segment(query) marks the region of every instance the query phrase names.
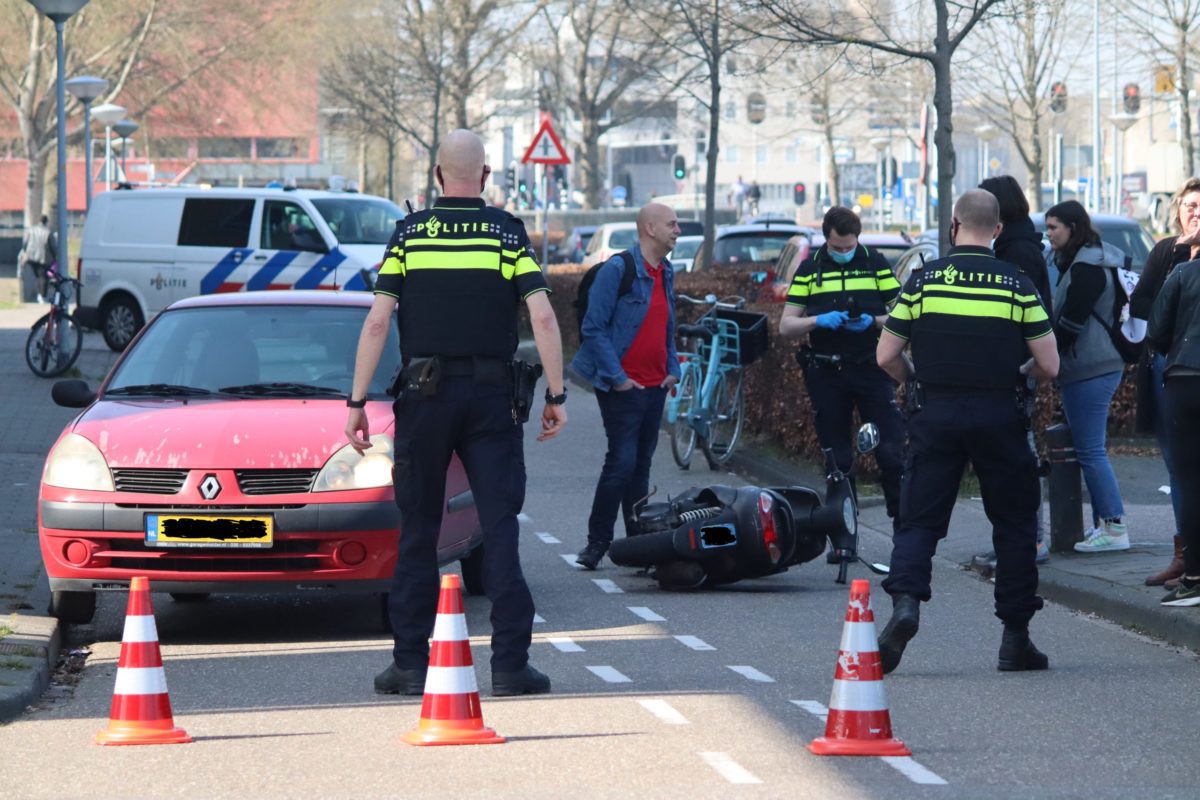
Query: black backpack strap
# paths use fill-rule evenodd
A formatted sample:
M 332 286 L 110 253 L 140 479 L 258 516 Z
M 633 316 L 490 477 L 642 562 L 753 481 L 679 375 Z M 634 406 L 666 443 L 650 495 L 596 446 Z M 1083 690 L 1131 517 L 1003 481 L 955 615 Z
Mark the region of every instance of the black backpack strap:
M 619 286 L 618 293 L 618 297 L 628 294 L 632 289 L 633 284 L 636 277 L 636 263 L 633 254 L 627 250 L 623 250 L 618 254 L 622 259 L 624 266 L 624 271 Z

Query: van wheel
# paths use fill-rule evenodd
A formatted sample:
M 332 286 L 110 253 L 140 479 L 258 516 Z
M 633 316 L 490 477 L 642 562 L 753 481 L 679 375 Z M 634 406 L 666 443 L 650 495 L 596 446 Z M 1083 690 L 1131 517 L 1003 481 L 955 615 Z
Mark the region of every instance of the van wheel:
M 92 621 L 96 608 L 96 593 L 92 591 L 52 591 L 48 609 L 49 614 L 64 623 L 73 624 L 86 624 Z
M 144 324 L 144 319 L 137 303 L 128 295 L 121 294 L 105 299 L 101 309 L 101 328 L 105 342 L 110 349 L 121 353 Z

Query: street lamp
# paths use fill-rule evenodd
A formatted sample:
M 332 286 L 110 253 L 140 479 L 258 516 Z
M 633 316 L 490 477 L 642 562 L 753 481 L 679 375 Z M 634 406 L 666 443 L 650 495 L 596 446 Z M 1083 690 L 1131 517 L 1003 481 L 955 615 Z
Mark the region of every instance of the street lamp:
M 873 137 L 868 141 L 876 151 L 877 175 L 877 203 L 876 218 L 878 230 L 883 231 L 884 227 L 883 210 L 884 180 L 887 169 L 885 161 L 889 154 L 885 153 L 890 147 L 890 139 L 886 137 Z
M 974 131 L 978 140 L 982 143 L 982 151 L 979 168 L 979 181 L 981 182 L 990 176 L 990 142 L 996 138 L 998 131 L 996 127 L 988 122 L 977 126 Z
M 56 33 L 56 90 L 57 112 L 57 220 L 58 235 L 57 250 L 58 269 L 65 274 L 69 269 L 67 223 L 66 150 L 65 97 L 64 74 L 65 55 L 64 48 L 64 23 L 85 5 L 89 0 L 27 0 L 31 5 L 54 22 Z
M 128 110 L 117 104 L 108 103 L 97 107 L 92 111 L 92 116 L 105 125 L 106 130 L 105 149 L 105 181 L 107 190 L 111 190 L 112 176 L 111 162 L 112 156 L 111 136 L 113 124 L 125 118 Z
M 90 76 L 79 76 L 66 81 L 64 87 L 83 104 L 84 112 L 85 159 L 87 176 L 86 183 L 86 205 L 85 210 L 89 210 L 93 195 L 93 173 L 90 118 L 90 104 L 108 89 L 108 81 L 102 78 Z
M 112 125 L 112 130 L 122 139 L 122 160 L 121 164 L 123 177 L 127 180 L 126 167 L 126 163 L 128 144 L 128 140 L 139 127 L 137 123 L 127 118 Z
M 1113 214 L 1121 214 L 1121 200 L 1123 193 L 1123 170 L 1125 133 L 1138 119 L 1138 115 L 1130 113 L 1115 113 L 1110 115 L 1110 122 L 1119 134 L 1114 141 L 1114 189 Z

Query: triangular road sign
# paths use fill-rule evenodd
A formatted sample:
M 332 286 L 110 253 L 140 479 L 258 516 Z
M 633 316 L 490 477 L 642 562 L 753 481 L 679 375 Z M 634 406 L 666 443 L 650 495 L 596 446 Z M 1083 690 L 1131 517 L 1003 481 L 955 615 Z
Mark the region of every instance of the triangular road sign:
M 552 165 L 563 164 L 569 164 L 570 160 L 558 136 L 553 127 L 549 117 L 545 117 L 540 127 L 526 151 L 522 159 L 522 163 L 536 163 Z

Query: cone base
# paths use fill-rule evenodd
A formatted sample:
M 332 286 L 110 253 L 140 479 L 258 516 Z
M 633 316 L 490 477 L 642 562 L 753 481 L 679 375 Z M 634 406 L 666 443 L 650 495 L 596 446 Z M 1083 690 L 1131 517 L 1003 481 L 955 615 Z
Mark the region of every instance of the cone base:
M 911 756 L 911 750 L 905 746 L 901 740 L 895 738 L 874 740 L 842 739 L 830 739 L 826 737 L 820 737 L 815 739 L 808 745 L 808 749 L 816 755 L 851 756 Z
M 95 744 L 106 745 L 142 745 L 190 743 L 193 739 L 181 728 L 161 729 L 117 724 L 113 724 L 106 729 L 97 732 L 94 738 Z
M 401 737 L 403 742 L 416 746 L 495 744 L 505 743 L 505 738 L 489 728 L 481 726 L 470 728 L 457 728 L 426 725 L 423 721 L 417 728 Z

